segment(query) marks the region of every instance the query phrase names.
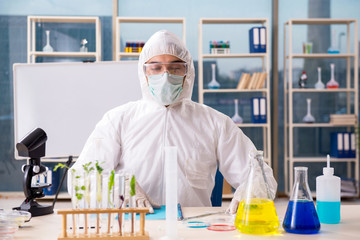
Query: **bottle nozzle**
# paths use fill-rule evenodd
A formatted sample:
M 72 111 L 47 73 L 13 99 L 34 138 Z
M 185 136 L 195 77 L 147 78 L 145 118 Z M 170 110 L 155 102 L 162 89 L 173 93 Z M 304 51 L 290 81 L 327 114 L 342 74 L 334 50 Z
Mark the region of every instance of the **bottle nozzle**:
M 323 168 L 323 174 L 326 175 L 333 175 L 334 173 L 334 168 L 331 168 L 330 165 L 330 157 L 328 153 L 327 156 L 327 167 L 325 168 Z

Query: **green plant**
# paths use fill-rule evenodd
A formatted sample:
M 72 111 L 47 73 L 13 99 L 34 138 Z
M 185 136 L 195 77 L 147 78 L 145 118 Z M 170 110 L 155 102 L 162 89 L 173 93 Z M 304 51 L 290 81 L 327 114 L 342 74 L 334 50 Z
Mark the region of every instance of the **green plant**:
M 133 175 L 130 181 L 130 196 L 135 196 L 136 194 L 136 188 L 135 190 L 136 180 L 134 175 Z
M 111 201 L 111 193 L 113 189 L 114 185 L 114 182 L 115 170 L 112 170 L 109 178 L 108 187 L 108 200 L 111 207 L 113 205 Z

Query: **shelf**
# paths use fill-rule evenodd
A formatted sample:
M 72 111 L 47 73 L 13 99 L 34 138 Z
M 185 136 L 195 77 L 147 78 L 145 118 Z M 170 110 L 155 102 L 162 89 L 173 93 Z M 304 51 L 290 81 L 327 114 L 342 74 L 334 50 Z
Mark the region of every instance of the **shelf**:
M 28 20 L 35 21 L 33 22 L 37 22 L 58 23 L 95 23 L 98 21 L 98 17 L 77 17 L 55 16 L 28 16 Z
M 250 19 L 252 18 L 247 19 L 229 18 L 225 19 L 221 18 L 202 18 L 201 20 L 200 18 L 200 23 L 205 24 L 254 24 L 258 23 L 259 24 L 263 24 L 267 22 L 267 20 L 266 18 L 262 18 Z
M 292 162 L 325 162 L 327 161 L 326 157 L 292 157 Z M 357 162 L 357 159 L 355 158 L 337 158 L 331 157 L 331 162 Z M 289 158 L 286 159 L 289 161 Z
M 57 200 L 61 199 L 62 200 L 70 200 L 71 198 L 71 196 L 67 193 L 69 192 L 60 192 L 57 198 Z M 41 200 L 53 200 L 55 198 L 55 194 L 53 195 L 45 195 L 44 197 L 40 198 L 35 199 L 38 201 Z
M 36 63 L 36 57 L 91 57 L 95 58 L 95 61 L 101 61 L 101 26 L 99 17 L 89 17 L 67 16 L 28 16 L 27 19 L 27 63 Z M 42 26 L 35 23 L 38 23 L 86 23 L 90 23 L 94 24 L 95 34 L 95 52 L 65 52 L 61 51 L 57 52 L 50 52 L 36 51 L 37 33 L 37 28 L 42 28 Z M 79 51 L 80 49 L 80 39 L 79 41 Z
M 97 55 L 97 53 L 95 52 L 55 52 L 57 51 L 51 52 L 34 51 L 36 52 L 31 51 L 33 52 L 29 52 L 30 56 L 34 56 L 39 57 L 43 56 L 44 57 L 94 57 L 94 59 Z
M 239 127 L 268 127 L 268 124 L 266 123 L 244 123 L 240 124 L 235 124 Z
M 243 54 L 203 54 L 202 57 L 205 58 L 264 58 L 268 55 L 265 53 L 245 53 Z
M 240 92 L 265 92 L 268 90 L 266 89 L 202 89 L 203 93 L 223 93 Z
M 352 19 L 336 19 L 318 18 L 311 18 L 307 19 L 293 19 L 286 22 L 285 25 L 292 24 L 305 24 L 309 25 L 314 24 L 314 25 L 325 24 L 348 24 L 356 22 L 358 20 Z
M 322 127 L 345 127 L 354 126 L 354 124 L 348 124 L 340 125 L 336 124 L 336 125 L 328 123 L 293 123 L 292 126 L 295 127 L 305 127 L 309 128 Z
M 185 18 L 156 18 L 138 17 L 117 17 L 117 21 L 123 23 L 183 23 L 185 20 Z
M 117 54 L 118 58 L 125 57 L 139 57 L 140 55 L 140 53 L 132 52 L 121 52 Z
M 303 93 L 314 92 L 325 93 L 334 92 L 332 93 L 341 92 L 356 92 L 356 90 L 352 88 L 346 88 L 328 89 L 322 89 L 308 88 L 302 89 L 296 88 L 292 88 L 287 91 L 287 92 L 291 92 L 296 93 L 294 92 Z
M 355 54 L 337 54 L 319 53 L 314 53 L 312 54 L 297 54 L 287 55 L 286 58 L 346 58 L 355 57 Z

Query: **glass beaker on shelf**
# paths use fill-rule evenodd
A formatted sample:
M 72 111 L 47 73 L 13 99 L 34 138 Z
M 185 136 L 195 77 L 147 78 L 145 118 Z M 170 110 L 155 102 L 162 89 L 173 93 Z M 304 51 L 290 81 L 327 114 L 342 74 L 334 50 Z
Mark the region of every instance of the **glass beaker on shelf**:
M 295 175 L 295 180 L 293 188 L 291 194 L 286 213 L 284 218 L 283 225 L 284 230 L 290 233 L 303 234 L 312 234 L 317 233 L 320 229 L 320 223 L 318 217 L 308 184 L 307 175 L 307 167 L 294 167 Z
M 307 100 L 307 114 L 304 116 L 303 121 L 303 122 L 308 123 L 314 123 L 315 121 L 315 119 L 311 113 L 311 99 L 309 98 L 305 99 Z
M 242 233 L 263 235 L 276 233 L 279 226 L 279 221 L 273 200 L 275 196 L 271 193 L 267 179 L 264 170 L 263 164 L 265 164 L 263 160 L 263 151 L 252 151 L 250 154 L 251 168 L 246 190 L 245 197 L 239 204 L 235 220 L 235 227 Z
M 218 89 L 220 88 L 220 84 L 216 81 L 216 73 L 215 75 L 216 64 L 211 64 L 212 72 L 212 79 L 208 84 L 208 88 L 211 89 Z

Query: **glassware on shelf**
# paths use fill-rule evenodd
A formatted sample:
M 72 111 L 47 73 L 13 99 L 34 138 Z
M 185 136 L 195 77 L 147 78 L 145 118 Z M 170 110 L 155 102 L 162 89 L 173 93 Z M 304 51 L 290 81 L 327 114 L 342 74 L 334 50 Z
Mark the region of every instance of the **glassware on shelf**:
M 211 82 L 208 83 L 208 88 L 211 89 L 218 89 L 220 88 L 220 84 L 216 81 L 215 68 L 216 70 L 216 64 L 211 64 L 212 70 L 212 78 Z
M 264 169 L 263 151 L 253 151 L 249 153 L 250 159 L 251 167 L 244 199 L 239 204 L 235 220 L 235 226 L 241 233 L 264 235 L 276 233 L 280 223 L 276 211 L 273 200 L 275 196 L 271 193 Z
M 81 42 L 80 52 L 88 52 L 88 49 L 85 45 L 89 42 L 85 39 L 82 39 Z
M 330 65 L 331 69 L 331 78 L 327 83 L 326 85 L 328 87 L 326 88 L 333 89 L 339 88 L 339 84 L 338 83 L 335 79 L 335 64 L 331 63 Z
M 328 49 L 328 53 L 333 54 L 339 54 L 340 52 L 338 48 L 336 46 L 336 32 L 334 29 L 332 32 L 331 42 L 331 46 Z
M 312 116 L 311 111 L 311 99 L 309 98 L 306 99 L 307 103 L 307 113 L 303 119 L 303 122 L 308 123 L 313 123 L 315 122 L 315 118 Z
M 284 218 L 283 225 L 284 230 L 290 233 L 301 234 L 313 234 L 319 231 L 321 226 L 319 220 L 311 194 L 308 184 L 307 171 L 308 167 L 294 167 L 295 175 L 295 180 L 288 205 L 286 213 Z
M 317 68 L 318 72 L 318 80 L 316 84 L 315 85 L 315 89 L 324 89 L 325 87 L 324 83 L 321 81 L 321 68 L 319 67 Z
M 46 52 L 52 52 L 54 51 L 52 46 L 50 44 L 50 31 L 48 30 L 45 31 L 46 35 L 46 44 L 43 48 L 43 51 Z
M 306 74 L 306 71 L 302 71 L 302 74 L 301 75 L 298 83 L 300 88 L 305 88 L 306 86 L 307 80 L 308 78 Z
M 242 118 L 238 113 L 238 99 L 234 99 L 235 107 L 235 113 L 232 118 L 233 122 L 239 124 L 243 123 L 243 119 Z

